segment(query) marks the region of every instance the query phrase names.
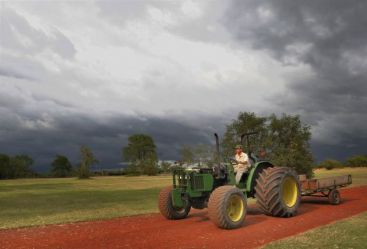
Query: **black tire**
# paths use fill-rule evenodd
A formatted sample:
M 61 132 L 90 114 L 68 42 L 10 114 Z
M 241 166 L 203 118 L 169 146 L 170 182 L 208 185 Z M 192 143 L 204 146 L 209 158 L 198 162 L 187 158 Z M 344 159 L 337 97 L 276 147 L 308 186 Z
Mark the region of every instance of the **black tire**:
M 246 216 L 246 212 L 247 206 L 246 196 L 240 190 L 234 186 L 222 186 L 217 188 L 211 193 L 208 204 L 208 210 L 209 216 L 213 223 L 217 226 L 221 228 L 228 229 L 232 229 L 236 228 L 241 227 Z
M 186 202 L 184 207 L 182 208 L 176 208 L 173 206 L 172 199 L 172 192 L 173 186 L 169 186 L 162 189 L 159 194 L 159 201 L 158 206 L 161 214 L 168 219 L 174 220 L 186 218 L 191 208 L 190 203 Z
M 257 200 L 257 203 L 261 210 L 267 215 L 281 217 L 288 217 L 295 216 L 297 212 L 300 203 L 301 197 L 300 185 L 297 173 L 293 170 L 289 168 L 283 167 L 276 167 L 272 168 L 268 168 L 262 171 L 258 178 L 256 179 L 255 192 L 255 196 Z
M 336 205 L 340 204 L 341 200 L 340 193 L 338 190 L 334 189 L 329 192 L 328 197 L 329 203 L 330 203 L 334 205 Z

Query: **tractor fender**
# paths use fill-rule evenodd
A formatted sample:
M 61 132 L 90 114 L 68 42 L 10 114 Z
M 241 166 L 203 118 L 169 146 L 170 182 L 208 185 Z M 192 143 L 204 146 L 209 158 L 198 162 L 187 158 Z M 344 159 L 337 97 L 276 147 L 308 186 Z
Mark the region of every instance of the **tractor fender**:
M 263 170 L 270 167 L 274 167 L 274 165 L 268 161 L 258 161 L 260 162 L 256 162 L 253 167 L 251 167 L 248 178 L 247 179 L 246 188 L 248 195 L 248 197 L 254 197 L 256 181 L 260 174 Z

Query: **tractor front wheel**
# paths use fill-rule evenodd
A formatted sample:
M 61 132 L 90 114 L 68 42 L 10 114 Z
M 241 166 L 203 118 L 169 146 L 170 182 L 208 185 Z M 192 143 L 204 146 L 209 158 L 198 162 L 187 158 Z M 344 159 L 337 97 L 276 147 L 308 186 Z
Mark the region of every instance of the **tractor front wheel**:
M 244 220 L 246 215 L 246 205 L 247 207 L 246 196 L 239 189 L 233 186 L 222 186 L 215 189 L 210 196 L 208 204 L 208 211 L 210 219 L 215 223 L 218 227 L 226 229 L 233 229 L 242 226 Z
M 172 186 L 169 186 L 162 189 L 159 194 L 159 201 L 158 206 L 161 214 L 168 219 L 174 220 L 186 218 L 189 212 L 190 212 L 191 206 L 187 201 L 184 201 L 184 207 L 180 208 L 177 208 L 173 206 L 172 199 Z
M 273 216 L 282 217 L 290 217 L 296 215 L 299 204 L 300 204 L 301 196 L 300 186 L 297 174 L 294 170 L 284 167 L 276 167 L 263 170 L 256 181 L 255 191 L 255 195 L 258 204 L 260 208 L 265 214 Z

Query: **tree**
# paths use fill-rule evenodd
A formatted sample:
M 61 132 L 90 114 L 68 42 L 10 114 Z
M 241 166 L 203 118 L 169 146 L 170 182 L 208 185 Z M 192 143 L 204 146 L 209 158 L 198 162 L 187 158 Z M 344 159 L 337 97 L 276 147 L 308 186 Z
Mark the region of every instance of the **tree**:
M 299 116 L 295 116 L 283 114 L 280 118 L 273 114 L 269 117 L 257 117 L 255 113 L 240 112 L 237 119 L 232 121 L 227 127 L 222 144 L 225 157 L 232 157 L 234 152 L 233 147 L 240 142 L 240 138 L 241 134 L 249 132 L 257 131 L 258 134 L 250 136 L 249 140 L 251 148 L 245 145 L 245 151 L 250 150 L 254 152 L 255 148 L 268 152 L 267 157 L 274 163 L 279 166 L 292 167 L 296 169 L 298 173 L 305 174 L 309 177 L 312 176 L 312 164 L 313 160 L 309 146 L 309 142 L 311 135 L 309 126 L 302 124 Z
M 135 134 L 128 137 L 128 144 L 123 150 L 123 156 L 126 161 L 130 162 L 139 161 L 143 161 L 147 159 L 152 159 L 156 160 L 157 159 L 156 148 L 153 138 L 151 136 L 143 134 Z
M 31 166 L 32 166 L 34 162 L 32 158 L 30 156 L 22 154 L 23 155 L 17 155 L 12 157 L 4 154 L 0 154 L 0 179 L 5 179 L 23 177 L 28 177 L 34 174 L 35 173 L 31 170 Z
M 137 176 L 141 174 L 140 165 L 135 164 L 137 163 L 132 163 L 132 162 L 124 169 L 124 173 L 127 175 L 132 176 Z
M 10 157 L 8 155 L 4 154 L 0 154 L 0 179 L 6 179 L 11 177 L 9 177 L 10 173 Z
M 280 118 L 276 117 L 274 114 L 269 117 L 270 122 L 268 126 L 268 139 L 265 145 L 270 152 L 269 155 L 271 160 L 276 164 L 280 166 L 291 167 L 295 168 L 299 174 L 305 174 L 309 177 L 313 176 L 312 168 L 313 158 L 310 150 L 309 141 L 311 138 L 310 126 L 302 124 L 299 116 L 295 116 L 283 114 Z
M 144 134 L 135 134 L 128 137 L 128 145 L 123 148 L 123 157 L 128 163 L 129 161 L 129 166 L 126 171 L 127 174 L 143 174 L 154 175 L 158 173 L 157 158 L 156 147 L 153 139 L 151 136 Z
M 356 156 L 349 157 L 346 162 L 347 166 L 354 167 L 367 167 L 367 156 L 365 155 L 354 155 Z
M 22 155 L 17 155 L 13 157 L 10 158 L 10 168 L 12 172 L 11 173 L 11 178 L 28 177 L 33 174 L 33 173 L 30 167 L 33 165 L 34 161 L 31 157 L 27 155 L 21 154 Z
M 252 148 L 257 148 L 264 147 L 267 141 L 267 129 L 266 124 L 267 118 L 263 117 L 256 117 L 255 113 L 245 112 L 239 112 L 237 119 L 232 121 L 229 125 L 227 125 L 226 131 L 224 136 L 222 144 L 223 148 L 223 154 L 227 157 L 232 157 L 234 152 L 234 147 L 238 144 L 240 144 L 240 138 L 242 134 L 255 131 L 260 132 L 257 134 L 249 137 L 249 142 Z M 246 148 L 248 144 L 245 144 L 245 150 L 247 151 L 251 148 Z
M 90 172 L 90 166 L 99 162 L 98 161 L 97 158 L 96 160 L 93 153 L 89 148 L 85 146 L 81 146 L 80 151 L 82 159 L 80 164 L 79 171 L 79 177 L 80 179 L 84 179 L 89 178 Z
M 143 174 L 150 175 L 148 176 L 157 175 L 159 171 L 159 169 L 157 163 L 157 161 L 152 158 L 150 158 L 141 162 L 142 165 L 140 166 L 143 170 Z
M 330 170 L 336 168 L 342 168 L 343 166 L 341 162 L 333 159 L 327 159 L 325 160 L 319 164 L 320 169 L 321 168 L 324 168 L 328 170 Z
M 72 173 L 72 166 L 70 162 L 66 156 L 62 155 L 56 155 L 56 156 L 51 165 L 52 167 L 52 175 L 56 177 L 63 177 L 70 176 Z

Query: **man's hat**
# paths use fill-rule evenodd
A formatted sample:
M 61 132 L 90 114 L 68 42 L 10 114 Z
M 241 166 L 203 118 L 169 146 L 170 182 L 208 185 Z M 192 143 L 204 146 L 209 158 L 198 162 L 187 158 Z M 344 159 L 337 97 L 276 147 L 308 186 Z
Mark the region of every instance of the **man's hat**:
M 236 144 L 235 149 L 243 149 L 243 146 L 241 145 L 237 145 Z

